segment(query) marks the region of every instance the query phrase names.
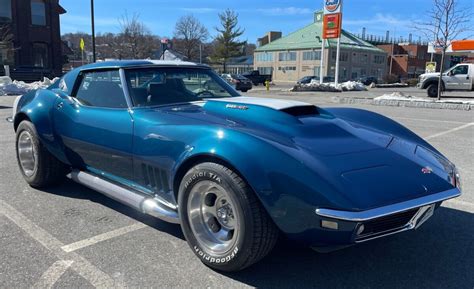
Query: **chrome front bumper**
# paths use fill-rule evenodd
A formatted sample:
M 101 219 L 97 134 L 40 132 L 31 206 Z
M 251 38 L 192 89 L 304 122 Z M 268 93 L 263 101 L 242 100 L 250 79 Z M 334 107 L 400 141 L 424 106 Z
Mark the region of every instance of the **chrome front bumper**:
M 407 201 L 376 208 L 364 211 L 344 211 L 320 208 L 316 209 L 316 214 L 324 219 L 336 221 L 351 222 L 357 223 L 354 233 L 354 242 L 358 243 L 374 239 L 417 228 L 432 216 L 436 205 L 446 200 L 460 196 L 461 192 L 459 189 L 456 188 Z M 370 231 L 365 229 L 371 228 Z

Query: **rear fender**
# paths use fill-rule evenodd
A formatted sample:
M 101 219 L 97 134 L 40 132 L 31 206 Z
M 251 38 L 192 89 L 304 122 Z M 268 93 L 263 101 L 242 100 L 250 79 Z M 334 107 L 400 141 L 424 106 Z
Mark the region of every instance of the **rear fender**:
M 59 95 L 52 91 L 45 89 L 41 89 L 34 92 L 34 96 L 30 95 L 26 95 L 26 100 L 21 99 L 19 104 L 18 111 L 15 117 L 15 121 L 21 115 L 26 116 L 34 125 L 41 142 L 46 148 L 50 152 L 57 158 L 64 163 L 69 164 L 60 141 L 54 131 L 54 124 L 53 119 L 54 109 L 57 103 L 60 99 Z

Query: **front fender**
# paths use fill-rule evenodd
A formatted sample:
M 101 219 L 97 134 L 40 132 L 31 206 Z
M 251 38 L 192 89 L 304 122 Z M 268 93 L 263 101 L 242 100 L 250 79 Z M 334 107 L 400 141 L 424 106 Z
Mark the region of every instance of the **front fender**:
M 361 109 L 349 108 L 327 108 L 325 109 L 335 116 L 349 122 L 384 132 L 400 138 L 406 139 L 431 150 L 441 155 L 443 155 L 426 141 L 410 130 L 396 121 L 377 113 L 370 111 Z
M 234 130 L 221 130 L 214 133 L 215 137 L 199 139 L 191 145 L 192 149 L 183 155 L 177 163 L 175 173 L 187 159 L 202 155 L 211 155 L 232 165 L 243 177 L 252 188 L 263 205 L 277 226 L 287 234 L 299 234 L 316 225 L 317 219 L 315 213 L 315 207 L 347 208 L 351 206 L 348 200 L 343 199 L 328 183 L 325 179 L 309 169 L 297 158 L 298 150 L 287 145 L 273 143 L 269 140 Z

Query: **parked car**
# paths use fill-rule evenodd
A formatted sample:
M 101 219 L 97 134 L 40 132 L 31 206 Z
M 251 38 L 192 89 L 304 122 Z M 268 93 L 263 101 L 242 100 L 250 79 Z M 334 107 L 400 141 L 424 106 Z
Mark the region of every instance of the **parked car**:
M 474 63 L 461 63 L 443 72 L 442 77 L 442 82 L 441 86 L 442 90 L 450 91 L 459 90 L 459 91 L 466 90 L 474 90 Z M 437 97 L 438 93 L 439 73 L 426 73 L 419 76 L 419 80 L 418 87 L 422 89 L 426 89 L 428 97 Z
M 373 84 L 371 83 L 377 84 L 378 82 L 378 78 L 376 77 L 370 76 L 366 76 L 368 77 L 363 77 L 359 79 L 359 83 L 360 82 L 365 85 L 368 85 L 366 86 Z
M 307 84 L 314 80 L 315 81 L 319 83 L 320 77 L 318 76 L 304 76 L 306 77 L 302 77 L 299 81 L 298 79 L 297 84 Z M 326 76 L 324 77 L 323 78 L 323 82 L 326 83 L 334 82 L 335 78 L 331 76 Z
M 235 89 L 239 91 L 246 92 L 252 89 L 252 83 L 250 80 L 243 76 L 239 74 L 223 74 L 222 77 L 229 83 L 234 86 Z
M 260 84 L 266 84 L 264 83 L 268 80 L 270 83 L 272 80 L 272 75 L 266 75 L 260 74 L 258 70 L 256 70 L 249 72 L 241 74 L 252 81 L 253 85 L 257 86 Z
M 373 112 L 352 108 L 322 108 L 300 101 L 263 98 L 243 97 L 207 66 L 184 62 L 142 61 L 97 62 L 72 70 L 50 87 L 25 94 L 15 99 L 11 121 L 16 134 L 16 152 L 20 171 L 27 183 L 36 188 L 47 188 L 66 177 L 145 213 L 169 222 L 180 224 L 190 248 L 203 263 L 217 270 L 228 271 L 240 270 L 260 260 L 272 250 L 280 234 L 319 250 L 335 249 L 417 228 L 430 218 L 443 201 L 461 195 L 460 178 L 455 165 L 427 142 L 397 122 Z
M 305 76 L 303 77 L 297 81 L 297 84 L 307 84 L 311 83 L 312 80 L 319 80 L 319 77 L 315 76 Z

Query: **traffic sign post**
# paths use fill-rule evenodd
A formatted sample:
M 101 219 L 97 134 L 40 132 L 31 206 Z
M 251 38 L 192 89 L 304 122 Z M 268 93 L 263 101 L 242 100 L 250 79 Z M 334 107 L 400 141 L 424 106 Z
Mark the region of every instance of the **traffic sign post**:
M 85 45 L 84 40 L 82 37 L 80 40 L 80 44 L 79 44 L 81 51 L 81 60 L 83 66 L 84 64 L 84 51 Z
M 342 27 L 342 0 L 324 0 L 324 7 L 323 30 L 323 39 L 333 39 L 338 38 L 337 43 L 335 75 L 335 85 L 338 85 L 339 68 L 340 44 L 340 39 Z

